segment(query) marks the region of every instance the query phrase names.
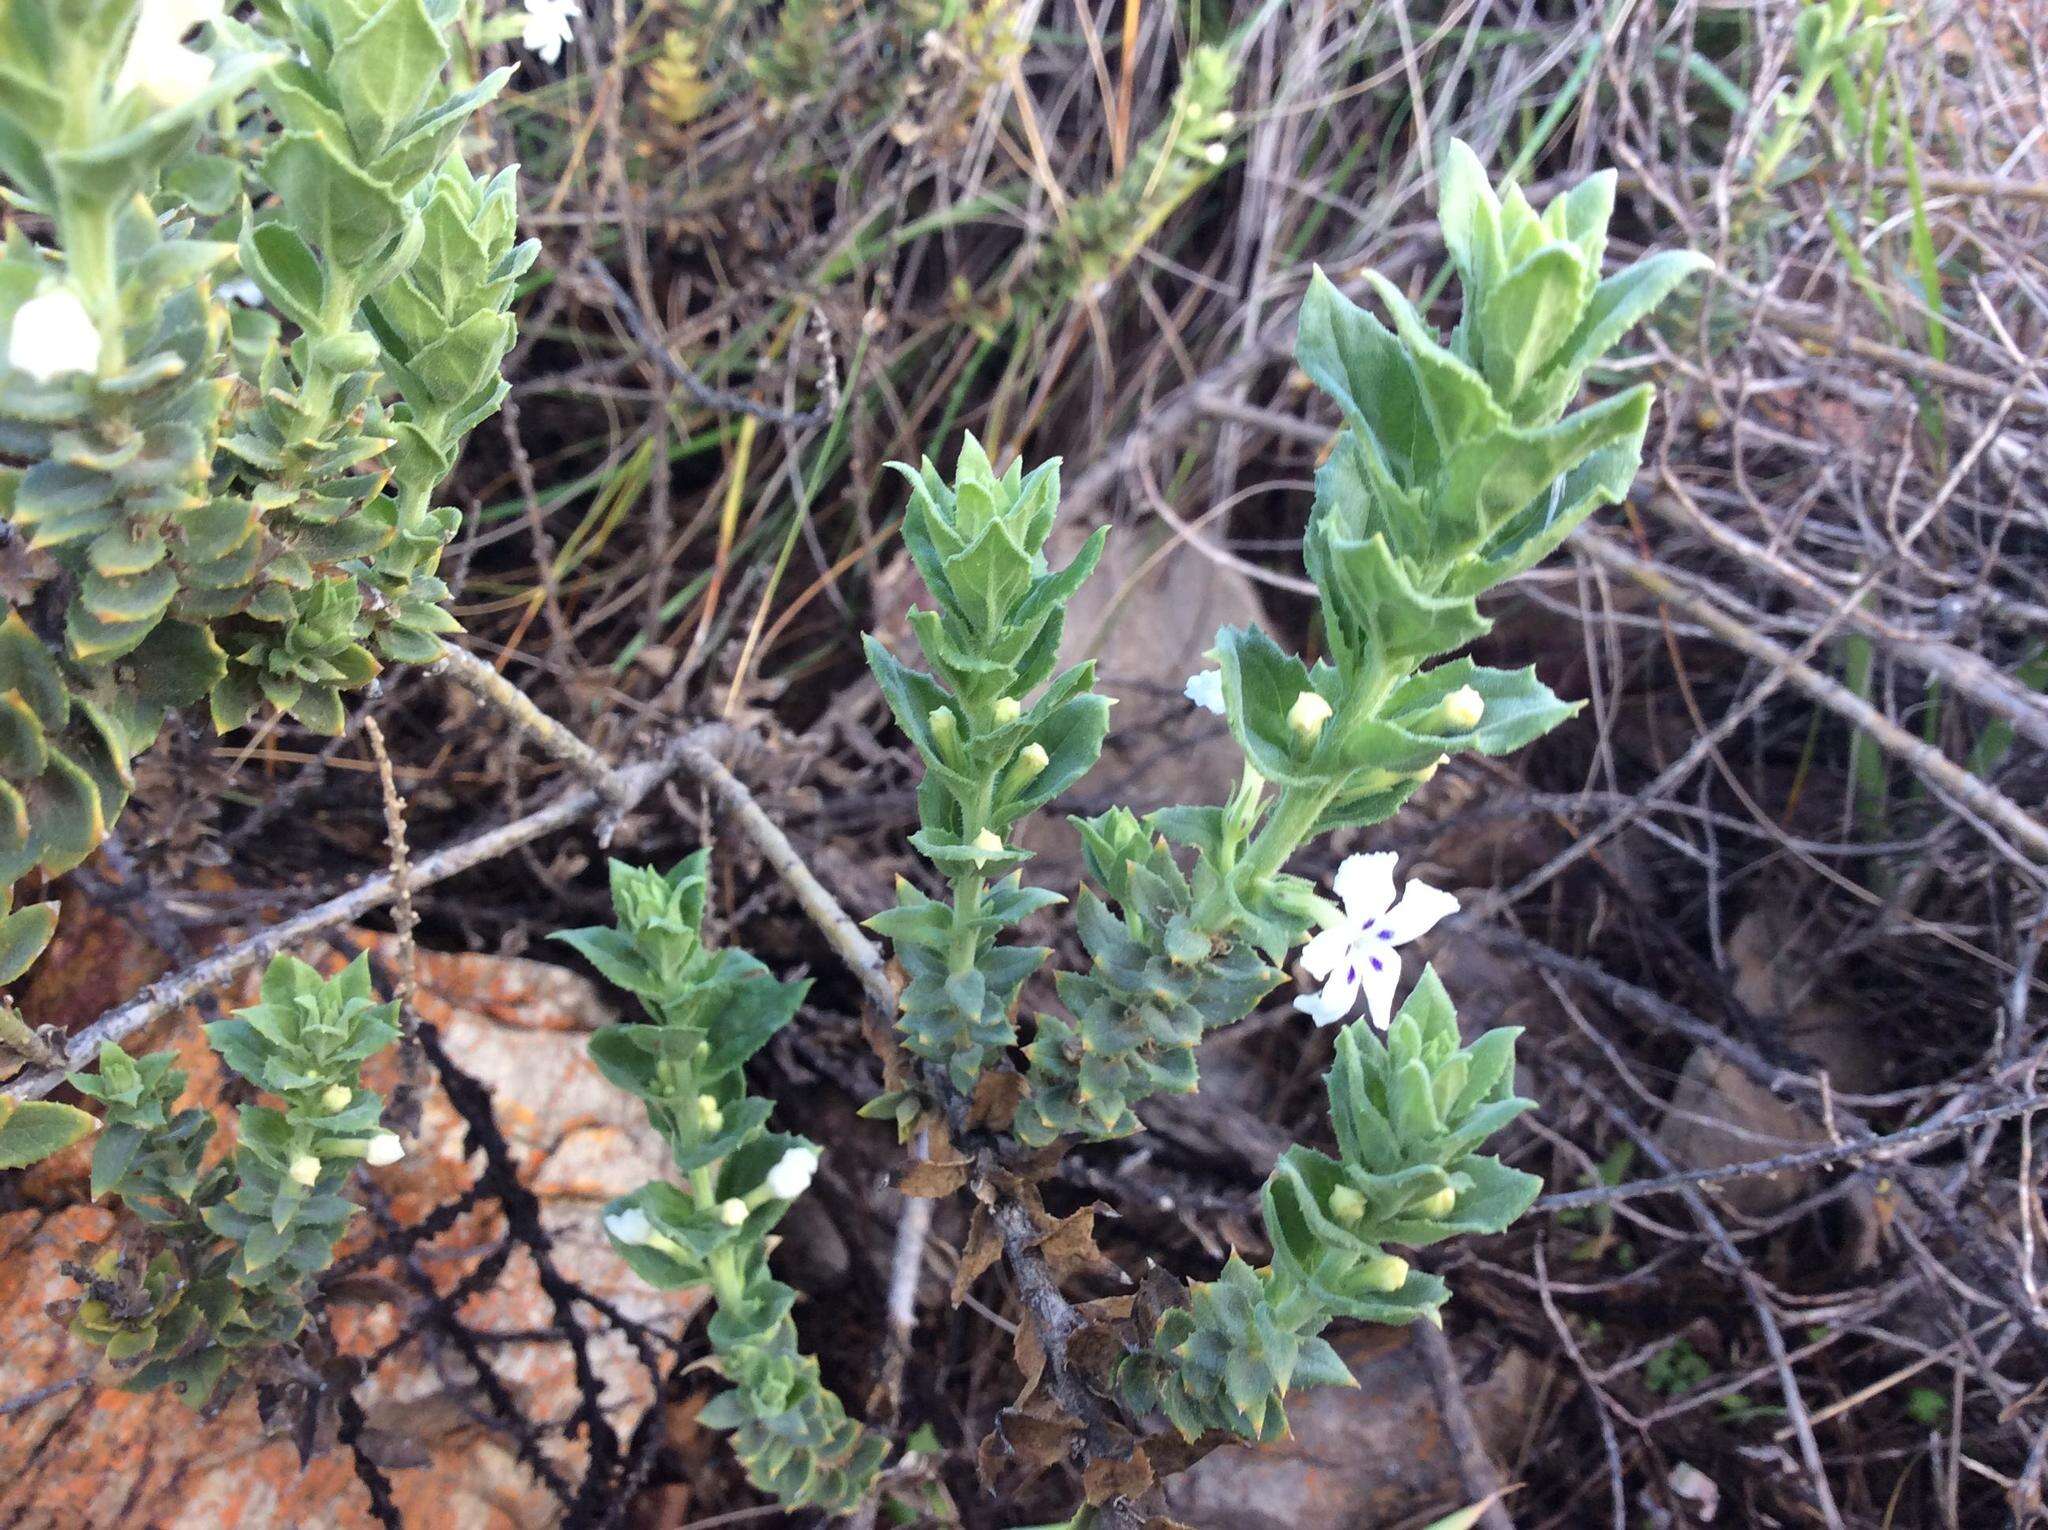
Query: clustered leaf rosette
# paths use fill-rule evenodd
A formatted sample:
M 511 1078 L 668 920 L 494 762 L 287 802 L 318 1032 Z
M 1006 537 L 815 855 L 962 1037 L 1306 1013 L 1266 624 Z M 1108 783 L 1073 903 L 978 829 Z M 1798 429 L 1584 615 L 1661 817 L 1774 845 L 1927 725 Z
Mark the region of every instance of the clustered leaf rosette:
M 1188 1440 L 1217 1429 L 1262 1442 L 1286 1434 L 1285 1394 L 1314 1385 L 1354 1385 L 1350 1372 L 1320 1335 L 1339 1317 L 1392 1325 L 1434 1318 L 1450 1293 L 1440 1277 L 1416 1269 L 1386 1246 L 1425 1247 L 1453 1236 L 1498 1233 L 1529 1209 L 1541 1182 L 1476 1151 L 1485 1140 L 1534 1103 L 1513 1094 L 1515 1029 L 1495 1029 L 1464 1047 L 1452 1005 L 1433 971 L 1426 971 L 1382 1042 L 1365 1020 L 1338 1033 L 1336 1062 L 1326 1081 L 1339 1154 L 1335 1159 L 1298 1145 L 1283 1155 L 1264 1188 L 1262 1212 L 1274 1259 L 1256 1271 L 1233 1254 L 1217 1281 L 1192 1286 L 1186 1305 L 1165 1311 L 1145 1344 L 1124 1357 L 1117 1374 L 1125 1400 L 1137 1412 L 1159 1411 Z
M 886 1442 L 847 1416 L 837 1397 L 824 1387 L 815 1361 L 801 1353 L 791 1315 L 795 1294 L 768 1273 L 769 1234 L 815 1173 L 820 1156 L 804 1139 L 765 1130 L 772 1103 L 748 1094 L 743 1065 L 796 1014 L 809 982 L 779 980 L 744 950 L 711 948 L 702 938 L 708 855 L 700 850 L 666 873 L 613 861 L 611 883 L 616 923 L 558 935 L 641 1003 L 647 1019 L 607 1025 L 591 1041 L 592 1057 L 610 1081 L 641 1099 L 685 1183 L 652 1182 L 610 1204 L 603 1221 L 613 1245 L 636 1273 L 658 1288 L 709 1285 L 718 1304 L 708 1332 L 721 1369 L 734 1386 L 706 1407 L 700 1421 L 732 1432 L 735 1452 L 755 1485 L 788 1506 L 847 1513 L 867 1495 L 886 1452 Z
M 1041 1147 L 1073 1132 L 1103 1141 L 1140 1130 L 1132 1105 L 1156 1093 L 1191 1093 L 1197 1086 L 1195 1050 L 1207 1029 L 1248 1013 L 1285 975 L 1249 941 L 1219 942 L 1194 918 L 1199 899 L 1219 881 L 1213 856 L 1197 855 L 1191 882 L 1165 839 L 1120 807 L 1091 819 L 1072 819 L 1081 834 L 1088 879 L 1076 902 L 1076 929 L 1091 961 L 1087 970 L 1059 973 L 1055 986 L 1069 1017 L 1041 1012 L 1028 1054 L 1030 1088 L 1019 1106 L 1013 1129 L 1025 1143 Z M 1155 815 L 1186 831 L 1187 815 Z
M 1382 1041 L 1366 1020 L 1347 1026 L 1336 1038 L 1336 1060 L 1326 1082 L 1339 1153 L 1336 1159 L 1298 1145 L 1285 1153 L 1265 1186 L 1263 1207 L 1276 1269 L 1315 1295 L 1335 1316 L 1395 1324 L 1434 1314 L 1449 1295 L 1440 1278 L 1401 1266 L 1406 1278 L 1391 1284 L 1385 1244 L 1423 1248 L 1455 1236 L 1499 1233 L 1525 1212 L 1541 1188 L 1540 1180 L 1478 1152 L 1478 1146 L 1535 1103 L 1514 1094 L 1514 1051 L 1519 1028 L 1495 1028 L 1465 1047 L 1452 1004 L 1433 969 L 1426 969 Z
M 244 1105 L 238 1111 L 235 1150 L 225 1160 L 208 1152 L 217 1124 L 203 1108 L 178 1106 L 187 1082 L 168 1051 L 133 1058 L 115 1043 L 102 1043 L 95 1073 L 72 1075 L 71 1084 L 101 1105 L 104 1124 L 93 1149 L 92 1194 L 120 1196 L 127 1211 L 151 1231 L 149 1250 L 109 1246 L 80 1275 L 85 1288 L 72 1330 L 132 1372 L 123 1384 L 132 1391 L 172 1384 L 193 1407 L 205 1403 L 244 1353 L 289 1341 L 303 1328 L 312 1281 L 327 1268 L 356 1207 L 342 1192 L 356 1165 L 385 1166 L 403 1156 L 398 1136 L 381 1125 L 382 1098 L 360 1085 L 363 1064 L 398 1038 L 397 1005 L 375 1000 L 366 956 L 331 978 L 287 955 L 265 969 L 259 1003 L 207 1028 L 208 1040 L 229 1070 L 278 1103 Z
M 1093 693 L 1093 662 L 1056 672 L 1066 604 L 1096 566 L 1106 532 L 1098 530 L 1064 569 L 1051 570 L 1044 552 L 1059 505 L 1058 462 L 1048 462 L 1026 476 L 1018 463 L 999 477 L 978 442 L 968 436 L 949 485 L 927 459 L 916 473 L 902 467 L 912 486 L 903 536 L 933 604 L 910 614 L 910 624 L 932 672 L 911 669 L 870 636 L 865 651 L 885 697 L 926 768 L 919 790 L 921 826 L 910 842 L 953 883 L 953 903 L 938 903 L 902 881 L 898 907 L 868 922 L 891 940 L 907 976 L 900 1025 L 911 1053 L 948 1071 L 953 1086 L 964 1093 L 1016 1037 L 1012 1013 L 1021 986 L 1048 954 L 1042 949 L 997 946 L 1001 931 L 1059 898 L 1004 877 L 1030 857 L 1006 842 L 1010 828 L 1081 778 L 1096 763 L 1107 729 L 1109 701 Z
M 467 431 L 498 405 L 512 291 L 537 247 L 514 245 L 511 172 L 480 185 L 463 164 L 458 138 L 509 70 L 458 92 L 447 81 L 454 0 L 281 0 L 240 23 L 216 0 L 11 0 L 0 12 L 0 189 L 53 230 L 46 250 L 12 227 L 0 250 L 0 524 L 25 545 L 0 647 L 0 885 L 37 868 L 59 874 L 90 853 L 127 799 L 130 760 L 155 739 L 167 711 L 205 699 L 224 730 L 273 705 L 323 734 L 343 727 L 342 693 L 370 681 L 382 660 L 430 661 L 453 624 L 435 565 L 458 517 L 430 501 Z M 230 309 L 221 292 L 237 265 L 264 305 Z
M 1346 425 L 1321 471 L 1303 558 L 1319 595 L 1329 659 L 1310 668 L 1257 631 L 1225 630 L 1218 642 L 1226 714 L 1251 763 L 1272 783 L 1334 791 L 1317 828 L 1376 823 L 1391 814 L 1445 756 L 1467 750 L 1496 755 L 1519 748 L 1573 713 L 1527 670 L 1498 671 L 1458 659 L 1421 671 L 1420 665 L 1489 631 L 1476 598 L 1544 557 L 1596 508 L 1622 499 L 1637 470 L 1654 389 L 1644 383 L 1566 414 L 1590 367 L 1706 260 L 1690 251 L 1661 252 L 1603 279 L 1601 272 L 1615 187 L 1611 171 L 1586 179 L 1538 214 L 1515 187 L 1497 195 L 1469 148 L 1454 142 L 1442 176 L 1441 224 L 1462 288 L 1461 318 L 1446 342 L 1390 280 L 1367 272 L 1392 329 L 1317 274 L 1303 303 L 1296 357 L 1306 374 L 1343 409 Z M 1304 696 L 1328 725 L 1302 726 Z

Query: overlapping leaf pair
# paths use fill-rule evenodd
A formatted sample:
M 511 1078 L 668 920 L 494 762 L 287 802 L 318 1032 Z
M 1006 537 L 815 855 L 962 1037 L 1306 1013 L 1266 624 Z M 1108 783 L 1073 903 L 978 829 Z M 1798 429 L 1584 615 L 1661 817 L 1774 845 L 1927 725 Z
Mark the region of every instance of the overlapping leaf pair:
M 708 1333 L 731 1388 L 706 1407 L 699 1421 L 733 1433 L 735 1451 L 755 1485 L 787 1505 L 847 1513 L 868 1493 L 887 1445 L 847 1416 L 837 1397 L 824 1387 L 815 1361 L 801 1353 L 791 1315 L 794 1294 L 767 1270 L 768 1237 L 816 1166 L 817 1152 L 802 1139 L 765 1130 L 771 1103 L 748 1093 L 742 1067 L 795 1014 L 809 983 L 779 981 L 745 951 L 712 948 L 701 939 L 708 855 L 699 851 L 667 873 L 611 863 L 615 923 L 559 935 L 607 978 L 637 998 L 648 1019 L 606 1026 L 591 1039 L 591 1054 L 609 1080 L 641 1099 L 686 1183 L 652 1182 L 610 1204 L 604 1220 L 616 1248 L 642 1278 L 663 1289 L 706 1284 L 719 1304 Z

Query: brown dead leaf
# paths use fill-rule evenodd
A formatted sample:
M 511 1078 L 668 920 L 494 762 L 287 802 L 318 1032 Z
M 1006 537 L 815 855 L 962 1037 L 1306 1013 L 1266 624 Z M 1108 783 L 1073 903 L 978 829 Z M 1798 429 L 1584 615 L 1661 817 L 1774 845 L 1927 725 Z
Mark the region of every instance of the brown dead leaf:
M 1133 1443 L 1127 1455 L 1120 1458 L 1104 1456 L 1090 1461 L 1083 1470 L 1083 1487 L 1086 1500 L 1090 1505 L 1100 1505 L 1119 1498 L 1134 1498 L 1149 1490 L 1154 1480 L 1154 1471 L 1146 1450 Z
M 954 1157 L 946 1159 L 930 1158 L 913 1162 L 899 1176 L 896 1188 L 906 1196 L 925 1199 L 941 1199 L 962 1189 L 967 1183 L 971 1169 L 969 1161 L 963 1158 Z
M 1025 1088 L 1024 1075 L 1008 1070 L 985 1072 L 978 1081 L 965 1118 L 965 1125 L 970 1129 L 978 1127 L 1001 1133 L 1009 1131 Z
M 1047 1261 L 1056 1279 L 1063 1282 L 1073 1274 L 1088 1273 L 1114 1279 L 1123 1284 L 1129 1284 L 1129 1275 L 1102 1253 L 1095 1241 L 1093 1230 L 1096 1212 L 1110 1209 L 1096 1202 L 1052 1223 L 1038 1238 L 1037 1247 Z
M 968 1235 L 962 1248 L 950 1290 L 950 1302 L 957 1307 L 962 1303 L 976 1281 L 1001 1258 L 1002 1250 L 1001 1241 L 985 1206 L 977 1203 L 972 1212 Z

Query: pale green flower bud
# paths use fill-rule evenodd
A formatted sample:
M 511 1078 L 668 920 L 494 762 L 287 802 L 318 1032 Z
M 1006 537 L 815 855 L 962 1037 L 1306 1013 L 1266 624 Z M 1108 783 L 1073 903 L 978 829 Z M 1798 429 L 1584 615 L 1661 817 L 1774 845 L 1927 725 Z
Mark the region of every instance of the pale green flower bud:
M 328 1086 L 322 1093 L 319 1100 L 320 1108 L 329 1113 L 335 1113 L 347 1108 L 353 1097 L 353 1091 L 347 1086 L 338 1083 Z
M 711 1094 L 700 1094 L 696 1101 L 696 1113 L 700 1129 L 709 1133 L 715 1133 L 721 1130 L 724 1124 L 722 1111 L 716 1099 Z
M 1297 698 L 1288 714 L 1288 723 L 1298 739 L 1305 744 L 1312 744 L 1319 736 L 1324 726 L 1333 714 L 1333 710 L 1327 700 L 1314 690 L 1304 690 Z
M 1441 704 L 1441 713 L 1446 723 L 1456 731 L 1465 732 L 1477 727 L 1484 714 L 1484 700 L 1478 691 L 1469 685 L 1464 685 L 1451 692 Z
M 951 759 L 957 752 L 960 740 L 958 719 L 950 707 L 936 707 L 927 714 L 927 722 L 937 746 L 942 756 Z
M 744 1202 L 736 1198 L 723 1201 L 718 1209 L 719 1222 L 728 1227 L 738 1227 L 744 1223 L 748 1214 L 748 1210 Z
M 315 1184 L 321 1172 L 321 1160 L 310 1154 L 303 1154 L 294 1158 L 290 1163 L 287 1172 L 290 1179 L 301 1186 L 309 1188 Z
M 1005 696 L 997 699 L 992 708 L 993 720 L 996 726 L 1003 727 L 1015 722 L 1021 714 L 1021 704 L 1014 698 Z
M 1329 1194 L 1329 1210 L 1336 1219 L 1347 1224 L 1354 1223 L 1361 1219 L 1366 1209 L 1366 1203 L 1360 1192 L 1347 1185 L 1338 1185 Z
M 984 852 L 982 856 L 976 858 L 975 863 L 977 867 L 984 866 L 988 855 L 1001 853 L 1005 848 L 1001 839 L 990 830 L 984 829 L 978 833 L 972 843 L 976 850 Z
M 1383 1253 L 1363 1265 L 1361 1269 L 1362 1281 L 1368 1288 L 1385 1293 L 1397 1291 L 1404 1285 L 1410 1272 L 1409 1262 L 1397 1256 Z
M 1428 1218 L 1439 1219 L 1447 1216 L 1454 1210 L 1456 1202 L 1456 1193 L 1452 1188 L 1446 1187 L 1418 1203 L 1414 1209 L 1420 1215 Z

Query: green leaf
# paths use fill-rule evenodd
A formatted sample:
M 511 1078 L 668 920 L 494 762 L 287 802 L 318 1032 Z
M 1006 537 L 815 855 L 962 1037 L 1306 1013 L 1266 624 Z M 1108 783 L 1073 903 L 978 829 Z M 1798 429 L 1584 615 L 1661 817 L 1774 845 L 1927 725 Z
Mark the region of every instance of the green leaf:
M 289 221 L 304 240 L 332 262 L 344 267 L 365 266 L 389 245 L 408 220 L 403 205 L 388 186 L 373 179 L 347 160 L 325 136 L 294 130 L 280 135 L 262 160 L 262 176 L 279 194 Z
M 46 1101 L 19 1102 L 0 1095 L 0 1169 L 18 1169 L 41 1161 L 84 1139 L 98 1124 L 92 1115 L 70 1106 Z
M 58 903 L 51 901 L 29 905 L 0 917 L 0 985 L 12 983 L 22 977 L 47 946 L 54 933 L 58 916 Z

